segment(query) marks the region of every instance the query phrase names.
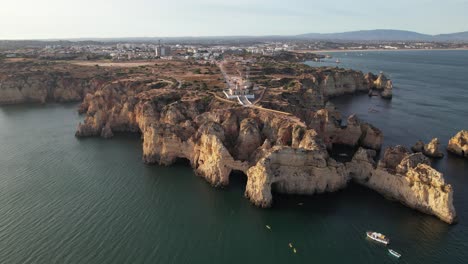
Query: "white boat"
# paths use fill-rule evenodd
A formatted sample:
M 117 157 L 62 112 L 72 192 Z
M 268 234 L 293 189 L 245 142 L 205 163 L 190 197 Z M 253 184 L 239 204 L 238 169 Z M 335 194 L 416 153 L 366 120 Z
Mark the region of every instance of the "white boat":
M 394 256 L 398 258 L 402 257 L 400 256 L 402 255 L 397 252 L 391 249 L 388 249 L 388 252 Z
M 380 233 L 376 232 L 369 231 L 367 232 L 366 233 L 367 237 L 375 241 L 382 243 L 386 245 L 390 243 L 390 240 L 384 235 Z

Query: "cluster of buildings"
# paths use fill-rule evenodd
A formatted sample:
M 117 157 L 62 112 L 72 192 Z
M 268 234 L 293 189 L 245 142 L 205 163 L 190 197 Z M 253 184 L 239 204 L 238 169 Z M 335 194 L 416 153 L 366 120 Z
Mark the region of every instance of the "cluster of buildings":
M 414 42 L 381 42 L 377 43 L 363 42 L 343 42 L 321 41 L 301 41 L 277 41 L 250 43 L 228 44 L 170 44 L 172 45 L 151 42 L 147 43 L 136 42 L 134 43 L 109 43 L 90 41 L 84 42 L 76 42 L 58 41 L 53 44 L 33 46 L 29 45 L 14 49 L 5 49 L 0 52 L 0 56 L 9 58 L 20 57 L 49 59 L 84 60 L 109 59 L 118 61 L 125 60 L 170 59 L 191 59 L 205 61 L 213 61 L 221 59 L 226 55 L 241 55 L 247 53 L 266 55 L 271 55 L 278 52 L 289 51 L 311 51 L 311 52 L 323 50 L 365 50 L 386 49 L 390 50 L 407 49 L 436 49 L 459 48 L 468 48 L 468 44 L 456 43 Z

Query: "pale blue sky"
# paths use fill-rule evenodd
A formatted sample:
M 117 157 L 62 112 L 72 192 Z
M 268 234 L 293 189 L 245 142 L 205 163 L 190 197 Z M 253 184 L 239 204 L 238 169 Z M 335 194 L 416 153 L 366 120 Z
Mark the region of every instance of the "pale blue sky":
M 330 33 L 366 29 L 402 29 L 432 34 L 468 31 L 468 0 L 384 0 L 353 0 L 234 0 L 230 1 L 218 0 L 170 0 L 166 1 L 156 0 L 0 0 L 0 39 L 66 38 L 89 37 L 213 36 L 226 35 L 266 35 L 277 34 L 288 35 L 306 33 Z

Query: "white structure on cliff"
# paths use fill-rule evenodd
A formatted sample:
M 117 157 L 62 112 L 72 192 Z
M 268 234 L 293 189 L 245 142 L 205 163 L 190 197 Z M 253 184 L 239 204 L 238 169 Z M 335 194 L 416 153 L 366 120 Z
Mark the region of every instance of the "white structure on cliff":
M 171 54 L 171 47 L 169 46 L 157 46 L 155 49 L 155 55 L 160 57 L 164 57 L 172 55 Z
M 234 99 L 238 97 L 239 96 L 244 96 L 248 98 L 249 99 L 254 99 L 255 97 L 255 95 L 253 94 L 251 89 L 247 87 L 239 87 L 239 85 L 237 83 L 232 89 L 232 87 L 224 91 L 224 93 L 228 99 Z

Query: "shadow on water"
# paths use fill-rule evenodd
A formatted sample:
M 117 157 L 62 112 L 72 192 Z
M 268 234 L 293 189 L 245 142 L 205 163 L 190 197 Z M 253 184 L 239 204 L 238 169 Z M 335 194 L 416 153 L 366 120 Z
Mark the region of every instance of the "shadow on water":
M 242 196 L 244 193 L 246 188 L 247 180 L 247 175 L 241 171 L 237 170 L 234 170 L 230 173 L 229 178 L 229 185 L 228 187 L 229 189 L 237 191 L 242 192 Z

